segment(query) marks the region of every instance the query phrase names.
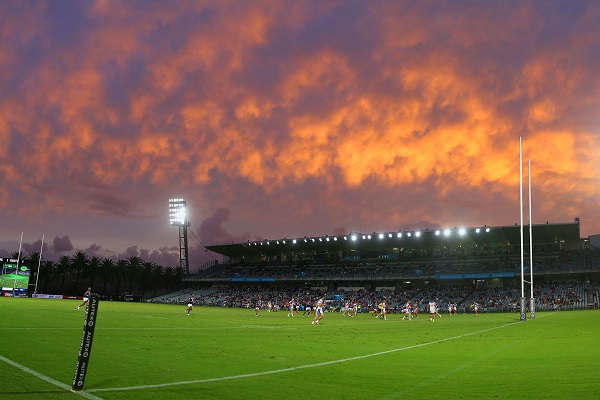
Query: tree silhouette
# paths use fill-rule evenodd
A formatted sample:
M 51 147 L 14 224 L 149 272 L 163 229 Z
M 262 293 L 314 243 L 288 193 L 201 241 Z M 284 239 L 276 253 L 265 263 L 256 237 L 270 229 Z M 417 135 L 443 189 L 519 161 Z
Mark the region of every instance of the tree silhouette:
M 127 268 L 129 280 L 129 294 L 133 294 L 133 282 L 138 276 L 142 268 L 143 261 L 140 257 L 136 256 L 130 256 L 127 260 Z
M 54 262 L 49 260 L 45 260 L 41 263 L 40 272 L 40 277 L 43 277 L 44 283 L 42 292 L 46 293 L 47 291 L 49 281 L 54 280 L 57 274 L 57 269 Z
M 43 282 L 43 289 L 37 293 L 57 293 L 65 295 L 80 295 L 89 286 L 93 287 L 102 283 L 102 294 L 106 296 L 112 295 L 118 298 L 126 280 L 129 294 L 155 295 L 161 291 L 165 294 L 172 290 L 180 290 L 185 271 L 180 267 L 166 267 L 149 261 L 145 261 L 138 256 L 131 256 L 126 259 L 100 258 L 96 256 L 89 256 L 80 250 L 71 256 L 61 256 L 58 261 L 40 260 L 39 252 L 32 252 L 28 255 L 20 254 L 19 264 L 29 266 L 31 270 L 30 284 Z M 9 257 L 16 260 L 19 256 L 19 252 L 12 252 Z
M 63 293 L 65 279 L 66 279 L 67 275 L 69 275 L 71 271 L 71 261 L 70 257 L 65 255 L 60 257 L 58 263 L 56 264 L 56 268 L 57 274 L 61 277 L 60 292 Z
M 76 274 L 75 287 L 77 291 L 79 288 L 79 282 L 80 276 L 82 272 L 87 270 L 89 261 L 88 257 L 85 253 L 81 252 L 77 252 L 72 256 L 71 261 L 71 265 L 72 269 Z
M 158 285 L 161 282 L 165 283 L 164 276 L 165 272 L 165 268 L 163 266 L 154 264 L 152 273 L 153 277 L 154 284 L 153 297 L 156 297 L 157 293 Z M 166 283 L 165 286 L 166 288 Z
M 117 275 L 115 270 L 116 266 L 115 261 L 110 258 L 104 258 L 100 264 L 100 268 L 101 274 L 103 281 L 103 294 L 106 295 L 107 293 L 107 287 L 109 282 L 111 282 L 114 276 Z
M 86 276 L 90 277 L 90 282 L 89 286 L 93 288 L 94 291 L 95 289 L 95 279 L 100 269 L 100 258 L 96 256 L 94 256 L 89 259 L 86 270 L 84 271 Z
M 126 260 L 119 259 L 121 260 L 118 260 L 115 266 L 116 275 L 117 281 L 117 296 L 121 296 L 121 283 L 123 278 L 126 274 L 129 267 L 129 262 Z

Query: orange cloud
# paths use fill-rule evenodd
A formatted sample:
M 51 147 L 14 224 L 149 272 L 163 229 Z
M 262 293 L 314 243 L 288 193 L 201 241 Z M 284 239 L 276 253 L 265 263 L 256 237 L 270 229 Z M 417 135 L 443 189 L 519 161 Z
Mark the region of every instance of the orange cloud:
M 10 13 L 0 32 L 7 44 L 0 49 L 0 103 L 1 177 L 6 186 L 20 187 L 21 192 L 2 193 L 0 203 L 4 207 L 18 199 L 22 216 L 39 200 L 34 188 L 73 187 L 72 200 L 60 190 L 45 190 L 47 209 L 85 210 L 94 193 L 111 190 L 141 205 L 144 199 L 184 187 L 213 210 L 225 204 L 234 212 L 271 201 L 283 211 L 285 201 L 292 202 L 303 216 L 318 212 L 315 205 L 301 204 L 300 197 L 317 198 L 330 205 L 322 214 L 398 224 L 424 220 L 444 222 L 460 212 L 468 213 L 474 193 L 504 213 L 505 204 L 518 201 L 518 138 L 523 137 L 525 158 L 531 157 L 534 183 L 541 214 L 563 219 L 584 213 L 598 225 L 595 208 L 600 195 L 598 187 L 600 146 L 597 130 L 600 81 L 595 57 L 598 7 L 590 4 L 568 27 L 552 25 L 561 12 L 530 3 L 517 6 L 464 4 L 434 7 L 406 2 L 350 4 L 331 2 L 315 5 L 273 1 L 241 5 L 237 2 L 171 2 L 139 10 L 135 4 L 99 1 L 81 6 L 81 24 L 67 25 L 69 35 L 62 33 L 63 20 L 53 21 L 46 6 L 34 5 Z M 411 199 L 401 210 L 391 201 L 368 210 L 374 192 Z M 351 194 L 362 207 L 358 212 L 340 199 Z M 554 29 L 565 29 L 549 39 L 545 36 Z M 332 221 L 331 226 L 350 225 L 343 221 Z M 111 210 L 94 204 L 96 212 Z M 474 209 L 476 219 L 486 212 Z

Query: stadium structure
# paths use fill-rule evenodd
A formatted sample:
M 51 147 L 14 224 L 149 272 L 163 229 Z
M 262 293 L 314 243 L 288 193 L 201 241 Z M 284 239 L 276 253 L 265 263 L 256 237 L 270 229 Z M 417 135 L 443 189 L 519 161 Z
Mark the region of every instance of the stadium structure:
M 208 295 L 217 291 L 230 293 L 220 297 L 252 299 L 268 296 L 316 291 L 341 299 L 350 297 L 357 298 L 356 293 L 368 292 L 380 297 L 388 295 L 400 304 L 404 293 L 421 297 L 425 294 L 460 292 L 454 300 L 465 304 L 503 297 L 503 303 L 499 308 L 505 309 L 519 299 L 523 269 L 524 280 L 528 281 L 532 272 L 534 284 L 534 297 L 544 299 L 540 307 L 564 302 L 568 296 L 578 308 L 597 307 L 600 290 L 597 284 L 600 279 L 600 249 L 591 244 L 589 240 L 580 238 L 580 221 L 576 217 L 573 222 L 537 224 L 531 226 L 532 240 L 531 247 L 529 241 L 529 226 L 523 226 L 523 236 L 520 225 L 498 226 L 456 227 L 445 229 L 404 230 L 380 232 L 353 232 L 349 234 L 272 239 L 210 245 L 205 248 L 222 256 L 221 260 L 183 279 L 183 283 L 196 291 L 203 290 Z M 531 298 L 529 283 L 524 296 Z M 521 255 L 521 236 L 524 251 Z M 245 306 L 241 302 L 231 306 Z M 243 293 L 254 293 L 254 297 Z
M 205 248 L 223 256 L 223 261 L 206 270 L 187 278 L 187 282 L 220 283 L 258 282 L 269 283 L 303 283 L 326 282 L 331 289 L 340 286 L 361 286 L 365 287 L 432 284 L 448 281 L 452 283 L 477 280 L 480 285 L 488 284 L 501 285 L 514 283 L 515 278 L 520 278 L 521 262 L 521 226 L 491 226 L 483 225 L 479 227 L 385 232 L 358 233 L 277 239 L 213 245 Z M 572 278 L 574 273 L 593 279 L 598 277 L 600 261 L 597 249 L 592 249 L 586 240 L 580 239 L 579 219 L 569 223 L 538 224 L 532 226 L 533 272 L 535 277 L 542 278 L 549 276 L 553 279 Z M 524 226 L 525 271 L 529 271 L 529 226 Z

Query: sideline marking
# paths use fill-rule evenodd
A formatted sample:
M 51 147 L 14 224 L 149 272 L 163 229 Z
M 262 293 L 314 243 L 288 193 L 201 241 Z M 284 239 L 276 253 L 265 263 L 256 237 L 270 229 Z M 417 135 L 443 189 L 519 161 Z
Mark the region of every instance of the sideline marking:
M 516 321 L 507 324 L 486 329 L 461 335 L 437 340 L 405 347 L 388 350 L 365 355 L 348 358 L 292 367 L 276 370 L 214 378 L 177 382 L 149 385 L 144 385 L 116 388 L 107 388 L 91 389 L 87 392 L 95 392 L 129 391 L 133 390 L 159 388 L 173 386 L 206 383 L 262 376 L 311 368 L 324 366 L 358 360 L 392 353 L 426 346 L 441 343 L 466 337 L 510 326 L 521 323 L 521 321 Z
M 88 399 L 97 400 L 103 400 L 102 398 L 95 396 L 91 394 L 86 391 L 73 391 L 71 387 L 61 382 L 55 380 L 29 368 L 15 362 L 7 358 L 0 355 L 0 360 L 17 368 L 23 371 L 47 382 L 60 388 L 70 392 L 84 397 Z

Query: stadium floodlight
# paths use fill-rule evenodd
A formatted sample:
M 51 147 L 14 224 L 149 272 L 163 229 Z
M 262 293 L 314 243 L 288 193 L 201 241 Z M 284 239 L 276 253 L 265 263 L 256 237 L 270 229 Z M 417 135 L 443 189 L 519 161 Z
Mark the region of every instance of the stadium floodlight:
M 402 236 L 402 232 L 398 232 L 397 234 L 397 238 L 401 238 Z
M 449 229 L 445 229 L 444 231 L 444 235 L 446 236 L 450 236 L 451 232 Z
M 356 241 L 357 240 L 357 236 L 356 235 L 352 235 L 351 239 L 353 240 L 351 241 Z
M 187 228 L 190 224 L 187 219 L 186 202 L 181 198 L 175 198 L 173 199 L 169 199 L 169 220 L 171 225 L 179 227 L 180 259 L 180 267 L 184 269 L 189 276 L 188 247 Z
M 408 237 L 411 237 L 412 235 L 411 231 L 410 233 L 409 231 L 407 234 Z
M 169 220 L 171 224 L 175 226 L 186 226 L 187 222 L 186 202 L 182 199 L 169 199 Z
M 476 228 L 475 232 L 478 233 L 480 233 L 480 228 Z
M 416 231 L 415 234 L 416 237 L 420 237 L 421 233 L 420 231 Z
M 464 236 L 466 234 L 466 230 L 464 228 L 460 228 L 458 233 L 459 233 L 460 236 Z
M 488 226 L 485 231 L 487 232 L 485 233 L 489 233 L 490 232 L 490 228 Z
M 436 236 L 439 236 L 440 234 L 440 230 L 436 230 L 435 233 Z

